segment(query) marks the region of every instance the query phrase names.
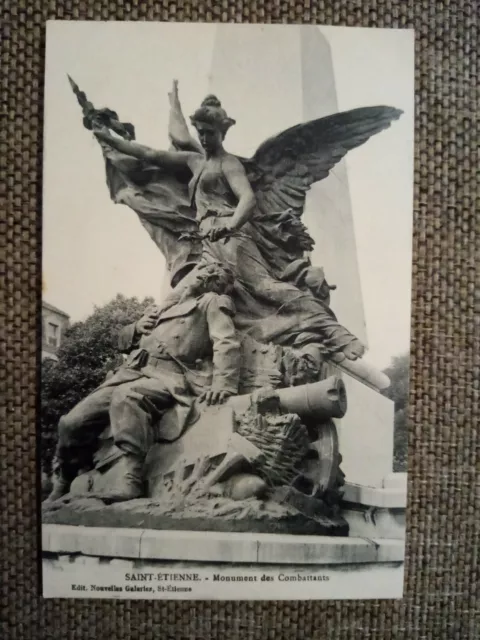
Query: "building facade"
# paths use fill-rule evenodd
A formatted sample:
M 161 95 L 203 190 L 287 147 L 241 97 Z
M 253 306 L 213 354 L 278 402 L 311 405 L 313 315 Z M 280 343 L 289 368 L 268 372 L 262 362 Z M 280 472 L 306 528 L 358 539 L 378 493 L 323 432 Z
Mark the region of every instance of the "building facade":
M 42 360 L 49 359 L 57 360 L 57 352 L 62 342 L 64 334 L 69 325 L 69 315 L 63 311 L 44 301 L 42 303 L 42 350 L 41 354 Z

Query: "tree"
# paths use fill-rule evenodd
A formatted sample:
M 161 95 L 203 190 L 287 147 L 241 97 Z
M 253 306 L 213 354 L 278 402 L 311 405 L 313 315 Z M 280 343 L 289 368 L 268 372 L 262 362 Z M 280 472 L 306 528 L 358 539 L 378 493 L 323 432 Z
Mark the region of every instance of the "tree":
M 41 456 L 42 470 L 49 473 L 57 436 L 57 428 L 59 419 L 99 385 L 106 377 L 109 372 L 121 364 L 123 359 L 117 348 L 117 340 L 120 329 L 139 318 L 147 306 L 153 303 L 153 298 L 147 298 L 140 302 L 137 298 L 127 298 L 119 294 L 115 299 L 102 307 L 96 307 L 92 315 L 82 322 L 77 322 L 70 326 L 66 332 L 58 352 L 58 361 L 46 360 L 42 363 L 41 380 Z
M 410 357 L 408 353 L 394 357 L 390 366 L 383 371 L 391 379 L 391 385 L 382 393 L 387 397 L 394 401 L 394 471 L 407 471 L 407 443 L 408 405 L 409 383 L 409 363 Z

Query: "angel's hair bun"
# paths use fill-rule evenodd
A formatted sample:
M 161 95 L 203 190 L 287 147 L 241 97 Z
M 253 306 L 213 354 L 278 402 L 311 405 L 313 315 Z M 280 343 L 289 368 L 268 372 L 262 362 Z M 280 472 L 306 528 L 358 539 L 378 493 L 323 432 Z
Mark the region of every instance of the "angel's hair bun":
M 224 137 L 229 128 L 236 123 L 234 119 L 230 118 L 222 107 L 219 99 L 215 95 L 211 94 L 205 97 L 200 106 L 190 118 L 193 125 L 196 126 L 200 123 L 207 123 L 218 128 Z
M 206 96 L 204 100 L 202 101 L 201 106 L 204 107 L 208 107 L 221 108 L 221 102 L 215 95 L 211 94 L 207 96 Z

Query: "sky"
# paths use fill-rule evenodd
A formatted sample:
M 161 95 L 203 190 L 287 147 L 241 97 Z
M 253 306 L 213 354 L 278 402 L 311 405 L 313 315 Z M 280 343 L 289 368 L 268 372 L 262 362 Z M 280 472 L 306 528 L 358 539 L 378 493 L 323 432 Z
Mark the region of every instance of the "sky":
M 114 108 L 122 120 L 134 123 L 138 140 L 158 149 L 167 148 L 168 94 L 174 77 L 179 80 L 180 98 L 186 115 L 192 113 L 209 90 L 218 25 L 111 22 L 48 22 L 46 56 L 43 225 L 43 265 L 44 299 L 69 314 L 72 322 L 86 318 L 94 308 L 111 300 L 117 293 L 140 298 L 149 295 L 159 300 L 166 289 L 164 259 L 131 209 L 111 203 L 106 185 L 102 156 L 93 135 L 82 127 L 81 111 L 67 81 L 68 72 L 96 106 Z M 409 345 L 413 187 L 413 90 L 414 76 L 412 31 L 320 27 L 331 48 L 339 111 L 374 104 L 388 104 L 404 110 L 402 118 L 389 129 L 347 155 L 346 163 L 369 348 L 367 359 L 381 369 L 389 364 L 391 357 L 407 351 Z M 226 96 L 238 95 L 239 104 L 253 103 L 259 115 L 248 121 L 237 116 L 237 124 L 229 133 L 226 148 L 233 153 L 250 156 L 265 138 L 302 120 L 291 121 L 292 105 L 299 100 L 296 79 L 292 80 L 291 93 L 273 112 L 262 112 L 262 92 L 268 92 L 278 80 L 277 54 L 272 55 L 272 74 L 268 79 L 252 78 L 252 86 L 239 86 L 239 75 L 234 68 L 224 78 Z M 286 49 L 280 53 L 290 66 L 297 53 L 288 49 L 291 38 L 285 37 Z M 267 38 L 270 29 L 290 35 L 298 26 L 263 27 Z M 233 117 L 237 115 L 232 97 L 225 107 Z

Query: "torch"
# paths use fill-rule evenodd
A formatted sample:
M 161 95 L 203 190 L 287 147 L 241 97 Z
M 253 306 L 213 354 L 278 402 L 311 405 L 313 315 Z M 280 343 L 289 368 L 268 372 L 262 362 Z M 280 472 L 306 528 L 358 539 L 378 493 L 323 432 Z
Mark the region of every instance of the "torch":
M 120 122 L 118 115 L 115 111 L 107 108 L 97 109 L 88 99 L 85 93 L 79 87 L 73 79 L 68 75 L 68 79 L 73 92 L 75 95 L 83 113 L 83 124 L 86 129 L 93 130 L 97 127 L 105 126 L 107 127 L 125 139 L 131 140 L 135 139 L 135 131 L 134 126 L 130 123 L 126 123 Z

